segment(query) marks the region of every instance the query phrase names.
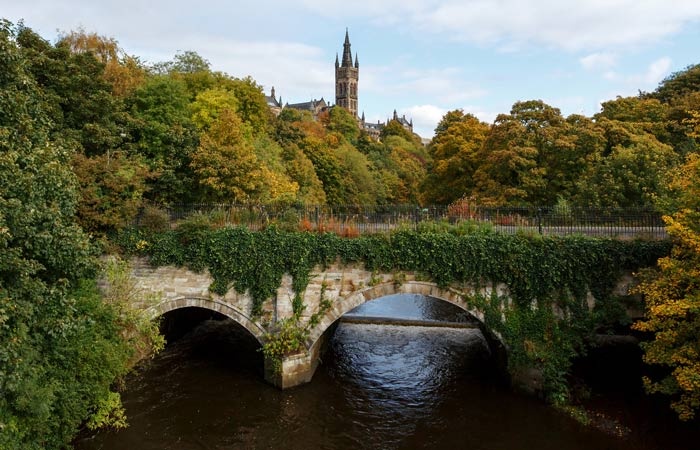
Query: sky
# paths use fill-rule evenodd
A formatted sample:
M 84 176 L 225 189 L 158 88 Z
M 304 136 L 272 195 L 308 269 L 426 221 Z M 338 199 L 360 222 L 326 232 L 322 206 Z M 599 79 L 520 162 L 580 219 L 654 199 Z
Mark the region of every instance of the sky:
M 447 111 L 460 109 L 490 123 L 501 113 L 508 113 L 515 102 L 540 99 L 564 113 L 591 116 L 599 111 L 601 102 L 655 89 L 666 76 L 700 62 L 700 0 L 278 0 L 236 1 L 210 0 L 199 2 L 176 0 L 0 0 L 0 16 L 15 23 L 20 20 L 52 43 L 62 33 L 80 28 L 116 39 L 126 52 L 150 63 L 172 60 L 178 52 L 195 51 L 210 62 L 212 69 L 237 77 L 251 76 L 269 96 L 271 86 L 286 104 L 323 98 L 334 104 L 334 65 L 336 53 L 341 56 L 346 28 L 360 65 L 358 93 L 359 112 L 364 112 L 368 122 L 384 121 L 396 111 L 414 122 L 414 131 L 426 138 L 432 137 L 435 126 Z

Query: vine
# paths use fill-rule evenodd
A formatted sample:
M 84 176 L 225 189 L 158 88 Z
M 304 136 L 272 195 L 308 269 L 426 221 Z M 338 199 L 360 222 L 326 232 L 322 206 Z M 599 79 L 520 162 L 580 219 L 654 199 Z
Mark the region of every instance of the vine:
M 311 315 L 307 321 L 304 321 L 301 314 L 303 310 L 297 311 L 290 317 L 279 321 L 264 337 L 264 343 L 261 350 L 267 360 L 272 363 L 272 368 L 275 373 L 280 373 L 284 357 L 300 352 L 305 348 L 305 344 L 309 336 L 312 329 L 319 324 L 322 317 L 331 308 L 332 302 L 324 295 L 327 287 L 325 281 L 321 286 L 320 298 L 318 307 L 315 313 Z

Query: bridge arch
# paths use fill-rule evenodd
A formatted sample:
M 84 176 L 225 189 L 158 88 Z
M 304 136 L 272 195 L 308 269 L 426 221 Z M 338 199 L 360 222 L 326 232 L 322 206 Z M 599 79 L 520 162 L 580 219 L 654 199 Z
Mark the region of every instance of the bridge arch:
M 504 346 L 501 337 L 496 333 L 485 326 L 483 312 L 471 306 L 464 300 L 465 295 L 474 294 L 474 291 L 461 291 L 451 288 L 440 288 L 436 283 L 421 281 L 407 281 L 400 284 L 392 282 L 385 282 L 356 291 L 344 297 L 339 297 L 321 319 L 318 325 L 311 330 L 307 342 L 307 347 L 310 352 L 316 352 L 324 340 L 322 338 L 329 328 L 344 315 L 361 305 L 367 302 L 391 295 L 400 294 L 414 294 L 421 295 L 450 303 L 471 315 L 479 321 L 483 329 L 490 335 L 485 337 L 490 341 L 494 338 L 499 346 Z M 490 296 L 492 289 L 481 289 L 480 294 Z
M 254 336 L 257 341 L 262 345 L 265 333 L 265 329 L 245 314 L 225 301 L 202 297 L 181 297 L 173 299 L 168 299 L 158 303 L 146 309 L 145 312 L 149 317 L 154 318 L 158 317 L 175 310 L 192 307 L 197 307 L 217 312 L 231 319 L 243 327 Z

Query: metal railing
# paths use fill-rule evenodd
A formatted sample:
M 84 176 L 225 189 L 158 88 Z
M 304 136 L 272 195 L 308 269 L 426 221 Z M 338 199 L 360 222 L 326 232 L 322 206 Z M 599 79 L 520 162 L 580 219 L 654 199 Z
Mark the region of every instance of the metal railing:
M 185 220 L 198 217 L 215 225 L 239 225 L 258 230 L 273 224 L 285 229 L 320 232 L 334 232 L 343 236 L 388 232 L 399 227 L 418 228 L 455 226 L 470 229 L 484 228 L 507 233 L 526 233 L 546 235 L 564 235 L 577 234 L 625 239 L 639 238 L 662 239 L 668 237 L 660 213 L 651 209 L 639 208 L 624 208 L 490 207 L 472 205 L 442 206 L 389 205 L 385 206 L 327 205 L 314 206 L 300 205 L 183 204 L 160 207 L 159 211 L 172 227 Z M 138 222 L 143 223 L 155 207 L 147 207 L 140 213 Z

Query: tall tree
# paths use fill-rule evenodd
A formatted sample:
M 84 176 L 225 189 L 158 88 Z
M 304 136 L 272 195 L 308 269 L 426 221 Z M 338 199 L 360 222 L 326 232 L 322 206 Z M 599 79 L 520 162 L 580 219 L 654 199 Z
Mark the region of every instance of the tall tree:
M 489 126 L 470 114 L 465 114 L 460 110 L 447 112 L 436 128 L 436 133 L 428 149 L 431 159 L 430 171 L 425 181 L 423 196 L 428 203 L 448 204 L 461 197 L 472 195 L 475 188 L 474 173 L 481 164 L 482 148 L 489 132 Z
M 84 291 L 85 280 L 94 277 L 96 265 L 93 249 L 84 233 L 73 221 L 77 201 L 76 180 L 69 167 L 70 152 L 50 139 L 49 119 L 44 110 L 43 95 L 30 73 L 25 70 L 29 63 L 17 46 L 17 31 L 9 22 L 2 20 L 0 26 L 0 390 L 0 448 L 11 450 L 56 449 L 65 448 L 80 424 L 111 396 L 110 387 L 116 377 L 124 373 L 129 353 L 120 337 L 115 313 L 99 301 L 99 296 Z M 27 32 L 22 26 L 18 32 Z
M 193 201 L 195 193 L 194 178 L 190 165 L 192 155 L 197 147 L 199 140 L 199 134 L 191 119 L 189 96 L 185 83 L 181 80 L 168 75 L 156 75 L 151 77 L 126 100 L 133 119 L 131 133 L 134 142 L 132 151 L 141 156 L 149 166 L 153 177 L 149 179 L 149 198 L 159 203 L 173 203 Z
M 54 47 L 29 28 L 20 27 L 17 36 L 17 41 L 26 59 L 29 70 L 44 93 L 48 104 L 48 111 L 54 127 L 53 131 L 70 145 L 76 145 L 87 155 L 97 155 L 119 148 L 125 139 L 128 119 L 125 115 L 121 101 L 112 95 L 112 87 L 104 76 L 105 64 L 96 58 L 92 52 L 72 52 L 68 41 L 59 41 Z
M 646 306 L 645 319 L 633 325 L 635 329 L 655 334 L 653 341 L 642 343 L 646 363 L 664 366 L 668 371 L 658 379 L 645 378 L 644 383 L 648 392 L 670 395 L 672 401 L 671 405 L 682 420 L 692 419 L 700 408 L 700 212 L 700 157 L 696 154 L 690 154 L 684 166 L 677 171 L 670 184 L 670 188 L 675 194 L 677 211 L 671 216 L 666 216 L 667 229 L 673 240 L 674 245 L 671 256 L 658 260 L 658 270 L 644 272 L 637 292 L 644 294 Z
M 191 165 L 198 178 L 199 183 L 205 190 L 204 199 L 208 201 L 220 202 L 247 203 L 255 197 L 255 193 L 260 190 L 264 182 L 262 169 L 251 141 L 251 132 L 234 112 L 225 108 L 202 136 L 199 147 L 193 156 Z

